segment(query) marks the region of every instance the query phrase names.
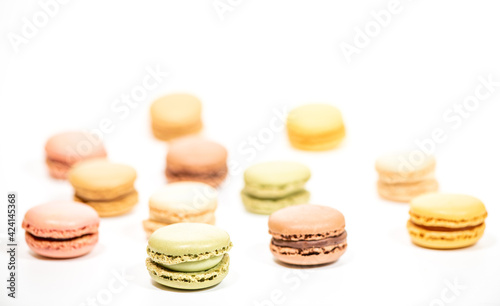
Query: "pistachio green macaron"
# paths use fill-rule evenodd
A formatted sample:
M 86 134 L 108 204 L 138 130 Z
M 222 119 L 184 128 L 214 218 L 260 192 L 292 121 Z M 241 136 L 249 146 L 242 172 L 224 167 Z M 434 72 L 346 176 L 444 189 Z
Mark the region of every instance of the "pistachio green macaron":
M 148 241 L 146 267 L 153 280 L 163 285 L 174 288 L 191 290 L 207 288 L 218 284 L 224 279 L 228 272 L 229 266 L 229 257 L 227 253 L 232 246 L 228 233 L 213 225 L 197 223 L 177 223 L 158 229 L 151 235 Z
M 277 210 L 288 206 L 308 203 L 310 196 L 309 192 L 304 189 L 306 183 L 309 179 L 311 175 L 309 168 L 301 163 L 293 162 L 280 161 L 278 162 L 267 162 L 254 165 L 250 167 L 245 171 L 244 176 L 245 185 L 241 193 L 242 201 L 248 211 L 260 214 L 270 214 Z

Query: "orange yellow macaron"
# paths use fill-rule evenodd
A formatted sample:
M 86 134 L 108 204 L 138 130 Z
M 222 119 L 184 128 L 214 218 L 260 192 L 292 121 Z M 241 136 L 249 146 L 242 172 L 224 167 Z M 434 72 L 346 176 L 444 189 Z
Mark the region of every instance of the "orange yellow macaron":
M 287 129 L 290 142 L 292 146 L 300 150 L 315 151 L 329 150 L 338 146 L 345 136 L 345 128 L 341 113 L 336 107 L 326 104 L 308 104 L 293 109 L 289 114 L 287 120 Z
M 483 235 L 485 228 L 485 220 L 487 216 L 487 212 L 483 203 L 478 199 L 469 195 L 454 194 L 431 193 L 414 198 L 410 203 L 410 219 L 407 223 L 407 228 L 413 243 L 419 246 L 436 249 L 451 249 L 467 247 L 475 244 Z

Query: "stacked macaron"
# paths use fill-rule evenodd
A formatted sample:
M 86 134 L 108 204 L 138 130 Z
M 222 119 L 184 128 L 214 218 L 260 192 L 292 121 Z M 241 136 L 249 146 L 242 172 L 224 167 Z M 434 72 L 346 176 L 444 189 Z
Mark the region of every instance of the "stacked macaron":
M 81 256 L 90 252 L 98 242 L 98 231 L 100 220 L 96 211 L 89 206 L 79 203 L 68 201 L 63 202 L 52 202 L 36 206 L 28 210 L 23 220 L 22 227 L 25 231 L 25 238 L 28 245 L 33 252 L 46 257 L 57 258 L 71 258 Z
M 272 214 L 269 218 L 268 224 L 269 228 L 269 232 L 272 236 L 270 247 L 272 253 L 276 259 L 289 264 L 300 265 L 314 265 L 330 263 L 336 261 L 345 253 L 347 246 L 347 234 L 345 230 L 345 220 L 343 214 L 333 208 L 324 206 L 308 204 L 309 205 L 299 205 L 282 209 Z
M 485 220 L 487 216 L 487 212 L 484 205 L 479 199 L 467 195 L 434 193 L 432 194 L 423 195 L 413 199 L 410 204 L 410 219 L 406 225 L 412 241 L 417 245 L 428 248 L 439 249 L 448 249 L 461 248 L 473 245 L 482 237 L 485 229 Z
M 187 222 L 215 224 L 215 217 L 214 213 L 217 206 L 217 191 L 208 185 L 196 182 L 181 182 L 177 183 L 172 183 L 162 187 L 153 194 L 149 200 L 149 219 L 143 221 L 143 226 L 148 236 L 158 229 L 167 225 L 176 223 Z
M 212 141 L 196 137 L 186 137 L 171 142 L 167 155 L 166 162 L 166 176 L 169 182 L 190 181 L 202 182 L 211 186 L 216 187 L 222 184 L 228 173 L 227 162 L 227 150 L 221 145 Z
M 87 159 L 102 157 L 106 157 L 106 151 L 101 140 L 88 133 L 84 132 L 73 131 L 71 132 L 65 132 L 50 137 L 45 146 L 46 158 L 46 163 L 48 167 L 49 173 L 53 178 L 62 179 L 66 179 L 69 171 L 72 166 L 78 162 Z
M 376 169 L 379 174 L 378 187 L 379 196 L 388 200 L 400 202 L 407 202 L 415 197 L 423 194 L 437 191 L 439 186 L 434 174 L 436 165 L 436 162 L 434 157 L 421 154 L 419 159 L 415 160 L 412 156 L 412 152 L 404 152 L 400 153 L 384 155 L 376 160 Z
M 100 217 L 106 217 L 120 215 L 128 212 L 138 203 L 138 194 L 134 187 L 134 183 L 136 178 L 136 171 L 128 165 L 113 163 L 104 159 L 95 159 L 87 161 L 81 162 L 70 171 L 69 180 L 75 189 L 74 200 L 81 202 L 93 207 L 98 212 Z
M 345 136 L 345 128 L 341 113 L 336 107 L 326 104 L 308 104 L 293 109 L 289 114 L 287 120 L 287 129 L 290 142 L 297 149 L 313 151 L 327 150 L 332 149 L 339 145 Z
M 201 130 L 203 126 L 201 116 L 202 106 L 200 100 L 192 95 L 184 94 L 170 94 L 162 97 L 153 102 L 150 109 L 152 128 L 154 136 L 161 140 L 170 140 L 177 137 L 197 133 Z
M 153 280 L 163 285 L 175 288 L 192 290 L 206 288 L 219 284 L 228 274 L 229 266 L 229 257 L 228 252 L 232 246 L 229 235 L 223 230 L 212 225 L 195 223 L 179 223 L 160 228 L 152 234 L 148 241 L 146 267 Z
M 304 188 L 311 175 L 310 171 L 305 165 L 294 162 L 266 162 L 251 166 L 245 171 L 244 176 L 245 185 L 241 193 L 243 203 L 249 212 L 260 214 L 270 214 L 282 208 L 293 205 L 309 203 L 310 193 Z

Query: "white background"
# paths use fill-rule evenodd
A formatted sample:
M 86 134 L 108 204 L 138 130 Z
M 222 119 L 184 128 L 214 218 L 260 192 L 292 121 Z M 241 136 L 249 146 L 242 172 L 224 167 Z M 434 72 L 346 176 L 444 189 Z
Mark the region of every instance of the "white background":
M 500 197 L 498 193 L 500 108 L 497 92 L 482 103 L 456 128 L 442 118 L 447 109 L 474 93 L 480 75 L 500 80 L 499 1 L 401 1 L 402 10 L 348 63 L 339 46 L 343 41 L 352 44 L 356 26 L 362 28 L 373 19 L 369 12 L 387 8 L 388 1 L 244 1 L 221 20 L 209 1 L 69 1 L 16 53 L 8 39 L 9 32 L 20 34 L 24 17 L 30 19 L 41 10 L 38 2 L 5 0 L 0 1 L 0 132 L 1 250 L 6 242 L 6 193 L 15 190 L 19 196 L 18 223 L 28 208 L 52 200 L 73 198 L 70 183 L 50 179 L 44 164 L 44 143 L 51 134 L 70 129 L 95 129 L 103 118 L 111 118 L 115 129 L 104 136 L 110 159 L 132 165 L 138 172 L 137 187 L 141 199 L 135 210 L 126 216 L 102 219 L 99 244 L 90 255 L 70 260 L 51 260 L 35 256 L 27 247 L 20 229 L 18 300 L 6 299 L 7 257 L 3 250 L 0 257 L 0 305 L 86 305 L 87 298 L 106 296 L 108 285 L 116 280 L 114 273 L 126 272 L 126 285 L 112 295 L 109 305 L 279 305 L 330 304 L 341 305 L 500 305 Z M 204 104 L 205 135 L 227 146 L 236 169 L 220 192 L 217 225 L 229 232 L 234 245 L 229 276 L 217 287 L 195 292 L 176 291 L 152 284 L 145 267 L 146 239 L 140 222 L 148 216 L 147 200 L 154 190 L 165 184 L 164 171 L 167 146 L 151 136 L 148 113 L 150 103 L 160 95 L 181 91 L 197 95 Z M 346 216 L 349 248 L 337 263 L 317 268 L 294 269 L 275 263 L 268 249 L 267 217 L 246 213 L 239 198 L 243 169 L 253 163 L 270 160 L 295 160 L 310 166 L 313 175 L 307 186 L 312 194 L 311 202 L 338 208 Z M 376 194 L 374 162 L 378 154 L 416 146 L 414 142 L 428 137 L 435 128 L 443 128 L 448 139 L 437 146 L 437 175 L 443 191 L 470 194 L 483 200 L 489 213 L 485 235 L 475 247 L 451 251 L 428 250 L 412 245 L 405 230 L 409 205 L 380 200 Z M 340 148 L 319 154 L 291 149 L 284 130 L 275 134 L 253 157 L 248 151 L 248 138 L 262 134 L 279 111 L 310 102 L 331 103 L 342 110 L 347 127 L 347 138 Z M 145 68 L 160 66 L 171 75 L 123 120 L 109 106 L 123 94 L 130 94 L 147 73 Z M 447 290 L 448 302 L 438 300 L 454 279 L 462 285 L 457 295 Z

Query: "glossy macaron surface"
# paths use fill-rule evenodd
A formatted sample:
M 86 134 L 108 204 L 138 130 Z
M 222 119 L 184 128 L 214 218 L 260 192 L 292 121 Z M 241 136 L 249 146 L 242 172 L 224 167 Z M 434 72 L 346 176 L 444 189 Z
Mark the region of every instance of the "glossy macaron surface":
M 96 190 L 111 189 L 126 185 L 133 185 L 133 183 L 136 178 L 136 171 L 131 167 L 127 165 L 114 163 L 104 159 L 94 159 L 80 163 L 74 167 L 70 173 L 69 178 L 71 184 L 77 188 Z
M 84 159 L 94 157 L 105 157 L 106 153 L 104 146 L 101 140 L 95 138 L 95 136 L 85 132 L 71 131 L 57 134 L 49 138 L 45 146 L 45 150 L 48 158 L 58 161 L 71 164 Z

